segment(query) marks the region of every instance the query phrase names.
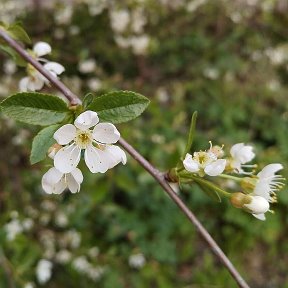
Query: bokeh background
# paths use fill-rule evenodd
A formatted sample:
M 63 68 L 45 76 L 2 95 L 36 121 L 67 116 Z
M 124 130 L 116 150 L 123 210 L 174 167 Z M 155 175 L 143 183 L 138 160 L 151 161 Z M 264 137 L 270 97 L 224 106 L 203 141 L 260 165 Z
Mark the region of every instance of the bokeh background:
M 215 144 L 224 144 L 227 148 L 236 142 L 253 143 L 260 168 L 269 163 L 280 162 L 288 166 L 288 107 L 287 100 L 288 84 L 288 3 L 284 0 L 172 0 L 142 0 L 112 1 L 91 0 L 57 1 L 0 0 L 0 20 L 8 22 L 20 20 L 34 43 L 40 40 L 50 43 L 53 49 L 49 59 L 61 63 L 67 69 L 61 78 L 76 94 L 83 96 L 90 91 L 99 94 L 115 89 L 133 90 L 147 96 L 151 101 L 149 108 L 138 120 L 117 126 L 124 137 L 131 143 L 153 164 L 164 171 L 174 166 L 183 150 L 192 112 L 198 110 L 197 135 L 194 146 L 195 150 L 206 149 L 210 139 Z M 143 169 L 130 158 L 126 166 L 120 165 L 104 175 L 91 175 L 83 165 L 85 180 L 80 193 L 73 195 L 68 192 L 58 196 L 45 195 L 41 188 L 41 177 L 51 163 L 47 161 L 33 166 L 29 165 L 29 154 L 33 137 L 40 128 L 15 123 L 0 114 L 0 287 L 50 287 L 101 287 L 106 288 L 141 287 L 237 287 L 229 274 L 214 257 L 183 215 Z M 287 188 L 280 192 L 274 215 L 270 213 L 264 223 L 244 212 L 234 208 L 226 201 L 217 204 L 196 187 L 184 187 L 181 196 L 200 219 L 252 287 L 288 287 L 288 230 L 288 197 Z M 0 56 L 0 94 L 1 100 L 18 90 L 19 79 L 25 75 L 25 69 L 17 67 L 3 52 Z M 40 259 L 48 259 L 53 266 L 51 278 L 44 284 L 37 277 Z

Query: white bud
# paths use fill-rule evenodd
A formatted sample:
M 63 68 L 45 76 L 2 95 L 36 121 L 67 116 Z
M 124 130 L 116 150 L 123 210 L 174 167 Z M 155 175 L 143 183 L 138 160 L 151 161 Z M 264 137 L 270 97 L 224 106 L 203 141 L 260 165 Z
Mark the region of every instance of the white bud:
M 269 209 L 270 206 L 268 201 L 264 198 L 260 196 L 250 196 L 251 198 L 251 202 L 248 204 L 243 205 L 249 212 L 258 215 L 256 214 L 261 214 L 266 213 Z

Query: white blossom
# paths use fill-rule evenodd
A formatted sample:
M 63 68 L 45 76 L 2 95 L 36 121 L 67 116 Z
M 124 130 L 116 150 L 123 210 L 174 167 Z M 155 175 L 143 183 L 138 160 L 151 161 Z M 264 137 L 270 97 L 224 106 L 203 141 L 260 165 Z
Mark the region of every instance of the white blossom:
M 206 151 L 194 152 L 193 157 L 191 154 L 187 153 L 183 162 L 183 164 L 186 170 L 192 173 L 196 173 L 198 174 L 202 177 L 206 174 L 210 176 L 217 176 L 221 174 L 224 170 L 226 165 L 226 160 L 224 159 L 217 159 L 221 154 L 222 148 L 218 149 L 217 145 L 215 150 L 211 144 L 210 150 Z
M 130 267 L 137 269 L 139 269 L 143 267 L 146 263 L 146 260 L 143 254 L 141 253 L 136 254 L 130 255 L 128 262 L 129 262 Z
M 114 125 L 110 123 L 98 123 L 99 119 L 96 112 L 90 111 L 85 111 L 76 118 L 74 125 L 70 124 L 66 124 L 60 128 L 54 133 L 54 137 L 59 145 L 66 145 L 57 152 L 54 158 L 54 164 L 55 168 L 63 173 L 70 173 L 75 169 L 79 162 L 81 157 L 81 150 L 84 150 L 84 160 L 89 169 L 93 173 L 104 173 L 109 169 L 121 162 L 124 164 L 126 163 L 126 155 L 124 151 L 117 146 L 111 144 L 116 143 L 120 138 L 120 133 Z M 93 126 L 94 130 L 90 130 Z
M 64 72 L 65 68 L 60 64 L 56 62 L 50 62 L 41 57 L 48 54 L 52 51 L 51 47 L 48 43 L 44 42 L 39 42 L 34 45 L 33 50 L 31 53 L 34 58 L 38 61 L 45 63 L 43 66 L 47 70 L 55 77 L 59 75 Z M 39 72 L 30 64 L 27 64 L 27 70 L 28 76 L 21 79 L 19 83 L 19 89 L 22 91 L 34 91 L 41 90 L 45 84 L 49 85 L 49 81 Z
M 42 180 L 42 187 L 44 191 L 48 194 L 58 194 L 62 193 L 67 187 L 73 193 L 79 192 L 81 183 L 83 182 L 83 176 L 81 171 L 77 168 L 74 169 L 68 173 L 63 173 L 58 170 L 54 167 L 52 167 L 43 175 Z
M 257 174 L 257 178 L 255 186 L 252 195 L 260 196 L 264 198 L 268 201 L 274 203 L 272 202 L 276 202 L 276 192 L 283 187 L 283 183 L 281 181 L 285 179 L 280 175 L 275 175 L 279 170 L 284 169 L 282 165 L 278 163 L 274 163 L 266 166 Z
M 71 252 L 70 252 L 67 250 L 61 250 L 56 254 L 55 258 L 57 262 L 61 264 L 65 264 L 69 262 L 71 260 L 72 256 Z
M 40 284 L 44 284 L 47 282 L 48 282 L 51 277 L 52 273 L 52 266 L 53 266 L 52 262 L 45 259 L 41 259 L 38 263 L 36 269 L 36 274 L 38 281 Z
M 88 73 L 95 72 L 96 66 L 97 68 L 96 61 L 93 59 L 87 59 L 85 60 L 84 60 L 80 62 L 79 63 L 78 68 L 80 72 L 84 74 Z
M 242 173 L 244 172 L 242 168 L 243 166 L 243 164 L 245 164 L 249 162 L 255 157 L 255 153 L 253 151 L 253 147 L 249 145 L 245 145 L 244 143 L 237 143 L 231 147 L 230 152 L 232 158 L 229 163 L 231 167 L 234 171 L 238 173 Z
M 7 235 L 6 236 L 8 241 L 13 241 L 16 237 L 19 234 L 23 232 L 23 228 L 19 220 L 17 219 L 12 219 L 11 221 L 7 223 L 4 227 L 5 230 Z
M 110 14 L 110 18 L 111 26 L 114 31 L 118 33 L 121 33 L 125 31 L 130 21 L 130 14 L 128 10 L 127 9 L 124 9 L 116 11 L 111 11 Z
M 251 202 L 247 204 L 244 204 L 244 209 L 245 207 L 247 211 L 248 209 L 248 212 L 252 213 L 253 216 L 262 221 L 266 219 L 265 217 L 265 213 L 268 211 L 270 206 L 268 201 L 263 197 L 259 196 L 250 196 L 251 200 Z

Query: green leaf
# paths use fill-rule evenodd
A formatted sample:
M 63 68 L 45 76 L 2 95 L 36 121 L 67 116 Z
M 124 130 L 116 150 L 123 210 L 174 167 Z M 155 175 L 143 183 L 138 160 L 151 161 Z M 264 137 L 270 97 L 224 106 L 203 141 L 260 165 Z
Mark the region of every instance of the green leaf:
M 91 104 L 95 96 L 93 93 L 89 93 L 85 95 L 83 100 L 83 104 L 82 104 L 85 110 L 90 104 Z
M 0 50 L 4 51 L 6 53 L 13 58 L 14 61 L 18 66 L 25 67 L 27 64 L 25 60 L 12 48 L 5 44 L 6 43 L 2 44 L 0 42 Z
M 62 126 L 60 125 L 52 125 L 41 130 L 34 138 L 32 143 L 32 147 L 30 156 L 30 160 L 31 164 L 34 164 L 39 162 L 45 159 L 48 150 L 52 145 L 56 143 L 55 138 L 54 140 L 53 136 L 56 130 L 57 130 Z
M 137 117 L 146 109 L 150 102 L 147 98 L 137 93 L 129 91 L 114 91 L 95 98 L 93 100 L 90 105 L 87 106 L 87 110 L 96 111 L 101 121 L 107 121 L 113 123 L 121 123 L 126 122 L 133 119 Z
M 24 42 L 24 43 L 29 44 L 31 43 L 31 41 L 28 35 L 24 29 L 22 27 L 20 23 L 16 23 L 11 25 L 7 28 L 7 32 L 11 35 L 10 36 L 16 40 Z
M 72 113 L 67 106 L 65 102 L 58 97 L 52 95 L 40 93 L 32 92 L 24 92 L 15 94 L 2 101 L 0 105 L 3 113 L 15 120 L 25 123 L 35 125 L 46 126 L 62 122 L 65 118 L 71 116 Z
M 188 138 L 187 142 L 186 147 L 182 156 L 182 159 L 184 159 L 186 155 L 191 149 L 193 142 L 195 134 L 196 123 L 197 117 L 197 111 L 195 111 L 192 116 L 190 126 Z

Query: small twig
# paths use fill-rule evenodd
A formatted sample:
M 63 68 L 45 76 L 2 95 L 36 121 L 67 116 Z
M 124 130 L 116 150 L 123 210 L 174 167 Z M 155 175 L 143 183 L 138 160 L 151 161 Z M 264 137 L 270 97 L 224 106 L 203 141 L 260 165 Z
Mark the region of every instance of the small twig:
M 129 144 L 122 138 L 118 142 L 141 166 L 156 179 L 163 189 L 177 205 L 195 227 L 201 236 L 203 238 L 210 248 L 227 269 L 235 280 L 240 288 L 249 288 L 248 284 L 245 281 L 218 245 L 199 221 L 197 218 L 189 209 L 171 187 L 165 178 L 165 174 L 161 172 L 153 166 L 139 153 Z M 0 36 L 13 48 L 29 63 L 33 66 L 43 75 L 69 100 L 72 105 L 76 105 L 81 103 L 80 99 L 67 87 L 59 80 L 51 75 L 43 66 L 34 59 L 14 40 L 4 31 L 0 29 Z

